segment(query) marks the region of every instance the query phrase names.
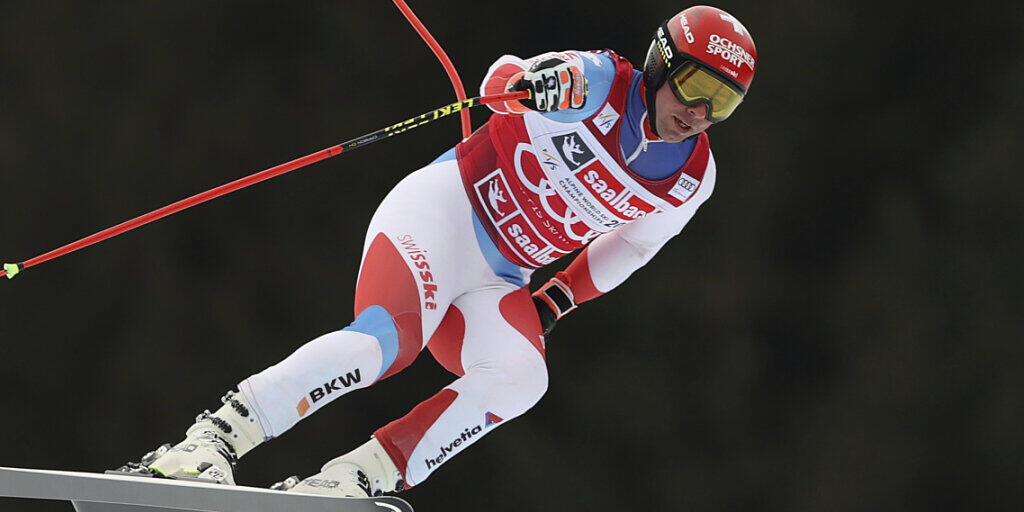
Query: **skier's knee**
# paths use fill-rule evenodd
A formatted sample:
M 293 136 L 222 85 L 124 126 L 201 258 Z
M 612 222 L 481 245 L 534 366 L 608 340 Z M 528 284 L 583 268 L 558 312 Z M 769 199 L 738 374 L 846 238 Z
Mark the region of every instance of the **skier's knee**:
M 525 351 L 512 357 L 503 358 L 495 370 L 500 383 L 498 388 L 503 388 L 502 396 L 508 402 L 504 404 L 505 414 L 512 416 L 517 416 L 524 413 L 535 405 L 543 396 L 546 392 L 548 387 L 548 374 L 546 364 L 542 356 L 537 351 Z
M 399 352 L 399 339 L 397 330 L 391 315 L 383 306 L 373 305 L 363 310 L 349 326 L 342 330 L 347 331 L 354 331 L 372 336 L 377 339 L 382 357 L 382 366 L 379 375 L 373 376 L 375 380 L 386 374 L 395 362 Z

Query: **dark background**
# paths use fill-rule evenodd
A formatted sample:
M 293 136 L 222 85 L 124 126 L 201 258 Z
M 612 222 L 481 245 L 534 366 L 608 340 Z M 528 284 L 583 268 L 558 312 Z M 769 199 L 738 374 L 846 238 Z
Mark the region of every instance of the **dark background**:
M 533 410 L 480 442 L 404 496 L 422 511 L 517 510 L 861 511 L 1020 510 L 1024 503 L 1024 351 L 1021 347 L 1022 159 L 1020 136 L 1023 14 L 1018 4 L 985 2 L 946 11 L 937 3 L 845 0 L 837 2 L 718 1 L 745 23 L 759 45 L 759 71 L 745 103 L 729 121 L 710 130 L 719 170 L 716 193 L 685 231 L 625 285 L 565 318 L 549 340 L 550 392 Z M 452 102 L 452 88 L 434 57 L 389 1 L 349 0 L 328 2 L 4 2 L 0 8 L 0 259 L 17 262 L 194 193 Z M 165 442 L 177 442 L 194 416 L 242 379 L 280 360 L 306 341 L 348 324 L 364 229 L 377 204 L 398 180 L 458 142 L 458 121 L 453 117 L 237 193 L 0 281 L 0 465 L 92 471 L 115 467 Z M 557 3 L 412 1 L 412 6 L 453 58 L 471 96 L 490 63 L 505 52 L 527 57 L 547 50 L 611 48 L 640 63 L 656 24 L 689 4 L 661 1 Z M 310 475 L 452 379 L 427 354 L 403 374 L 340 401 L 244 459 L 237 479 L 262 487 L 291 474 Z M 71 505 L 0 499 L 2 510 L 69 511 Z

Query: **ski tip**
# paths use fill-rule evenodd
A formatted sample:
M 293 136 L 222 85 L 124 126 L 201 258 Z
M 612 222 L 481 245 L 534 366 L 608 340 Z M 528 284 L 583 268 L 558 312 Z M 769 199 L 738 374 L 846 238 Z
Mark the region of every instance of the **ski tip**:
M 3 269 L 8 279 L 13 279 L 23 268 L 21 264 L 4 264 Z

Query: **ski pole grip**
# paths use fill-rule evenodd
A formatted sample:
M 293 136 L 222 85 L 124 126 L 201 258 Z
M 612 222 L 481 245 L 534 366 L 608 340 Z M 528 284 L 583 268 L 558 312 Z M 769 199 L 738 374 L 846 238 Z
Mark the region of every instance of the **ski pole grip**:
M 528 99 L 532 97 L 532 91 L 528 90 L 524 90 L 520 91 L 515 91 L 493 95 L 483 96 L 477 99 L 479 104 L 485 104 L 516 100 Z

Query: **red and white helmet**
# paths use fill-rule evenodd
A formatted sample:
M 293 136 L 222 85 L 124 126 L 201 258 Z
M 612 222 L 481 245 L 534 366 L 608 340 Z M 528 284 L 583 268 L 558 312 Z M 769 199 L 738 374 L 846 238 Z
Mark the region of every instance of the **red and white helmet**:
M 684 103 L 704 102 L 708 104 L 708 119 L 720 122 L 734 110 L 748 90 L 756 70 L 757 58 L 756 49 L 751 35 L 735 17 L 720 9 L 708 6 L 693 6 L 679 13 L 662 24 L 656 31 L 647 55 L 644 68 L 644 81 L 649 118 L 654 119 L 654 101 L 657 90 L 671 78 L 676 96 Z M 716 89 L 715 83 L 725 85 Z

